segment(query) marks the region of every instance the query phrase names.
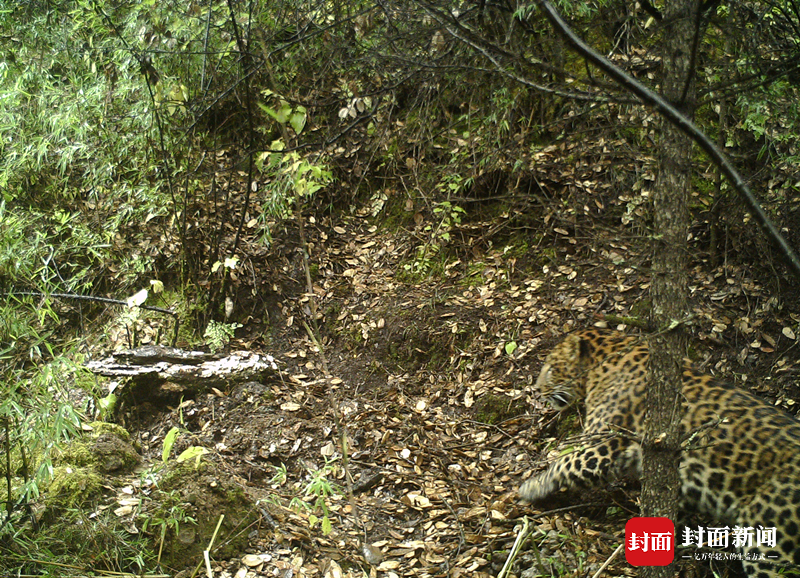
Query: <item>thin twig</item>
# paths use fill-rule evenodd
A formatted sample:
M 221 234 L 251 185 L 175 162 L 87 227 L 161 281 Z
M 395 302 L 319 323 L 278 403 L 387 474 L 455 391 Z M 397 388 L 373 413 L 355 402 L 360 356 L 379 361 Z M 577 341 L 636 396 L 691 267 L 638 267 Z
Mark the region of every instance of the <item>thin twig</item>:
M 367 529 L 363 523 L 354 497 L 353 486 L 353 479 L 349 469 L 349 458 L 348 439 L 346 423 L 340 408 L 340 404 L 334 388 L 329 384 L 328 391 L 329 401 L 333 414 L 335 425 L 340 437 L 340 447 L 342 454 L 342 463 L 348 500 L 354 518 L 357 525 L 361 526 L 364 536 L 362 547 L 368 544 Z M 303 320 L 303 324 L 310 338 L 316 347 L 321 361 L 326 379 L 330 379 L 331 375 L 322 343 L 318 336 L 319 332 L 316 321 L 317 309 L 316 296 L 313 289 L 313 282 L 311 277 L 308 253 L 308 247 L 302 215 L 298 206 L 297 217 L 302 248 L 302 258 L 310 304 L 311 315 L 310 320 L 313 327 Z
M 130 306 L 127 301 L 96 296 L 64 293 L 45 293 L 29 291 L 14 291 L 0 294 L 4 296 L 30 296 L 52 298 L 77 300 L 90 301 L 116 305 L 125 306 Z M 153 306 L 142 305 L 138 305 L 139 309 L 152 311 L 170 315 L 178 319 L 178 313 L 172 310 Z
M 607 560 L 606 560 L 592 577 L 593 578 L 598 578 L 601 574 L 610 564 L 623 548 L 625 543 L 621 543 L 615 550 Z
M 523 525 L 513 544 L 511 551 L 508 556 L 503 567 L 498 575 L 498 578 L 504 578 L 508 572 L 515 559 L 517 554 L 520 549 L 523 542 L 529 533 L 529 521 L 526 515 L 523 519 Z

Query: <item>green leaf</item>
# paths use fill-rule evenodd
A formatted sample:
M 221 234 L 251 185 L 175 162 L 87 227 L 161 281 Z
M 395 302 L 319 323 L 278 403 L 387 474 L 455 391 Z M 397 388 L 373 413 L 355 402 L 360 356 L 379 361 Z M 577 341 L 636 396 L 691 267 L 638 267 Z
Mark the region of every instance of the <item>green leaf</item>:
M 209 452 L 206 448 L 199 446 L 191 446 L 184 451 L 176 458 L 179 463 L 193 459 L 197 460 L 196 461 L 196 468 L 200 463 L 201 457 Z
M 162 462 L 167 463 L 170 453 L 180 431 L 177 427 L 172 427 L 166 435 L 164 439 L 162 454 Z
M 300 134 L 304 128 L 306 123 L 307 116 L 305 107 L 301 106 L 298 106 L 289 118 L 289 122 L 296 134 Z
M 328 535 L 332 532 L 332 524 L 329 517 L 326 514 L 323 518 L 321 527 L 323 535 L 327 536 Z
M 518 347 L 518 346 L 515 341 L 510 341 L 505 344 L 505 348 L 504 348 L 507 355 L 511 356 Z
M 278 115 L 276 111 L 270 107 L 264 104 L 259 102 L 258 105 L 263 111 L 271 117 L 276 120 Z
M 288 121 L 292 111 L 291 105 L 284 101 L 281 101 L 281 105 L 276 114 L 275 118 L 279 123 L 284 124 Z
M 102 415 L 107 416 L 113 413 L 117 403 L 117 396 L 112 393 L 107 396 L 102 398 L 98 400 L 98 406 Z

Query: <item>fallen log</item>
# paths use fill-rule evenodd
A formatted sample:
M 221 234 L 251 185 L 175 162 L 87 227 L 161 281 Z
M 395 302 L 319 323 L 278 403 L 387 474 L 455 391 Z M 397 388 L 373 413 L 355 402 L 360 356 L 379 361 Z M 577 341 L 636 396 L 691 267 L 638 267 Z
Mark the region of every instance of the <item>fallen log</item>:
M 144 403 L 172 404 L 184 397 L 194 397 L 213 388 L 226 389 L 232 384 L 255 381 L 263 384 L 278 378 L 278 369 L 273 356 L 246 351 L 231 352 L 225 355 L 208 353 L 200 351 L 187 351 L 170 347 L 156 346 L 146 346 L 135 349 L 118 352 L 104 359 L 87 361 L 86 366 L 93 373 L 114 379 L 108 385 L 108 393 L 117 395 L 120 402 L 118 406 Z

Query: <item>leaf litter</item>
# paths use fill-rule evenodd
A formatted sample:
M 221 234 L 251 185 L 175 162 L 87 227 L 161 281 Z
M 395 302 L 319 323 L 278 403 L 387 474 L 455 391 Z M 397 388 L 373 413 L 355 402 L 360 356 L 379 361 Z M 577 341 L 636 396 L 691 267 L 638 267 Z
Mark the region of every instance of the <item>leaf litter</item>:
M 541 237 L 537 246 L 519 253 L 512 244 L 487 243 L 486 231 L 497 231 L 504 219 L 471 220 L 453 230 L 438 274 L 403 277 L 404 265 L 414 257 L 419 241 L 404 228 L 391 233 L 375 226 L 373 203 L 347 217 L 311 219 L 305 224 L 314 271 L 311 293 L 305 291 L 297 244 L 276 242 L 257 277 L 274 302 L 265 322 L 254 316 L 241 343 L 276 356 L 282 372 L 279 383 L 237 385 L 223 397 L 211 394 L 183 418 L 208 449 L 226 448 L 212 456 L 260 503 L 262 524 L 250 529 L 250 548 L 241 559 L 217 562 L 218 576 L 396 577 L 497 576 L 524 514 L 532 518 L 531 544 L 511 575 L 593 575 L 622 541 L 625 520 L 636 511 L 630 492 L 586 494 L 577 506 L 530 507 L 519 504 L 515 492 L 522 480 L 545 467 L 549 453 L 568 428 L 569 416 L 554 419 L 533 390 L 533 381 L 549 348 L 565 331 L 601 322 L 624 328 L 626 316 L 641 316 L 647 302 L 647 247 L 629 216 L 641 210 L 635 190 L 615 197 L 588 162 L 565 167 L 554 159 L 562 150 L 537 152 L 537 171 L 561 170 L 562 192 L 569 201 L 542 208 L 537 224 L 524 223 L 530 238 Z M 701 261 L 690 271 L 696 322 L 697 360 L 705 369 L 772 395 L 776 403 L 792 409 L 797 392 L 789 383 L 798 370 L 796 333 L 800 319 L 772 298 L 765 282 L 734 262 L 715 267 Z M 330 400 L 337 404 L 348 433 L 349 469 L 359 520 L 346 496 L 340 437 Z M 331 532 L 324 532 L 308 488 L 325 471 L 332 491 L 324 497 Z M 626 562 L 615 560 L 606 571 L 610 575 L 633 575 Z M 612 227 L 598 215 L 615 204 L 621 217 Z M 304 326 L 309 322 L 318 329 L 314 340 Z M 503 228 L 520 219 L 507 215 Z M 324 375 L 323 353 L 332 375 Z M 176 415 L 166 415 L 163 430 Z

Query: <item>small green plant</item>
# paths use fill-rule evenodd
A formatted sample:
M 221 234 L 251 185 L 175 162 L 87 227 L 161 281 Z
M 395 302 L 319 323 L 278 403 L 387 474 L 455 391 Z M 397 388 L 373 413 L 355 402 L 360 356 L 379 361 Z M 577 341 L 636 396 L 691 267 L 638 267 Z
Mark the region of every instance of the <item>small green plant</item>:
M 294 208 L 328 185 L 333 179 L 333 175 L 324 162 L 301 155 L 296 151 L 284 152 L 287 145 L 283 140 L 276 140 L 271 143 L 270 150 L 262 153 L 256 158 L 256 166 L 270 181 L 269 187 L 265 187 L 262 202 L 263 211 L 260 217 L 264 243 L 270 243 L 271 235 L 268 223 L 276 218 L 285 219 L 290 217 Z
M 423 230 L 428 234 L 428 240 L 416 250 L 414 258 L 410 263 L 403 264 L 405 271 L 415 277 L 429 276 L 433 269 L 435 256 L 439 254 L 441 250 L 451 239 L 451 231 L 459 226 L 466 212 L 463 208 L 448 201 L 444 201 L 434 206 L 433 211 L 435 222 L 427 225 Z
M 195 460 L 195 469 L 199 468 L 202 457 L 211 452 L 202 446 L 194 446 L 194 445 L 187 448 L 176 458 L 178 463 L 191 460 Z
M 260 102 L 258 104 L 260 108 L 277 122 L 285 127 L 287 124 L 291 126 L 297 136 L 300 134 L 305 126 L 307 118 L 307 111 L 305 107 L 301 105 L 293 106 L 282 97 L 271 90 L 267 89 L 262 92 L 262 95 L 267 98 L 275 97 L 277 101 L 277 107 L 272 107 Z
M 196 520 L 187 513 L 184 504 L 181 503 L 180 496 L 177 492 L 161 492 L 156 510 L 152 512 L 147 512 L 147 515 L 143 517 L 142 530 L 144 533 L 153 528 L 157 529 L 157 534 L 162 542 L 167 532 L 171 528 L 177 536 L 179 533 L 181 524 L 196 524 Z
M 128 344 L 130 348 L 135 348 L 138 344 L 138 339 L 139 325 L 141 318 L 141 309 L 137 306 L 131 306 L 121 311 L 116 321 L 117 324 L 124 328 L 128 337 Z
M 463 217 L 466 213 L 465 209 L 457 205 L 453 205 L 447 200 L 437 204 L 433 209 L 434 215 L 439 217 L 439 223 L 434 231 L 432 224 L 425 228 L 426 231 L 433 231 L 433 237 L 445 242 L 451 241 L 450 231 L 461 224 Z
M 305 489 L 304 494 L 307 498 L 311 498 L 314 501 L 310 504 L 302 500 L 303 508 L 310 511 L 309 518 L 309 524 L 312 529 L 319 523 L 324 536 L 327 535 L 332 531 L 332 523 L 330 517 L 330 511 L 327 503 L 327 499 L 334 494 L 341 494 L 341 488 L 330 480 L 329 476 L 335 472 L 336 467 L 334 463 L 326 461 L 325 466 L 311 474 L 311 478 Z
M 228 344 L 233 337 L 236 329 L 243 325 L 236 323 L 222 323 L 211 320 L 205 331 L 204 336 L 207 344 L 212 352 L 217 352 Z
M 299 497 L 295 497 L 290 500 L 289 507 L 297 512 L 305 512 L 310 510 L 311 506 Z
M 178 463 L 195 459 L 195 468 L 199 467 L 202 456 L 210 452 L 202 446 L 196 446 L 192 445 L 185 449 L 176 459 Z M 173 447 L 181 430 L 176 427 L 172 427 L 165 437 L 162 450 L 162 460 L 165 465 L 167 463 Z
M 472 178 L 465 178 L 453 167 L 453 172 L 449 172 L 443 175 L 437 186 L 437 188 L 448 196 L 458 194 L 468 187 L 472 186 L 474 179 Z M 449 201 L 445 202 L 449 205 Z
M 163 442 L 162 451 L 162 461 L 165 465 L 167 463 L 172 450 L 172 448 L 180 432 L 180 429 L 176 427 L 172 427 L 168 432 L 165 437 Z
M 281 486 L 285 484 L 288 478 L 288 474 L 287 467 L 283 463 L 279 466 L 274 466 L 275 473 L 268 484 L 275 486 Z
M 257 504 L 266 503 L 271 504 L 275 506 L 282 507 L 282 502 L 281 497 L 277 494 L 273 493 L 266 497 L 257 501 Z

